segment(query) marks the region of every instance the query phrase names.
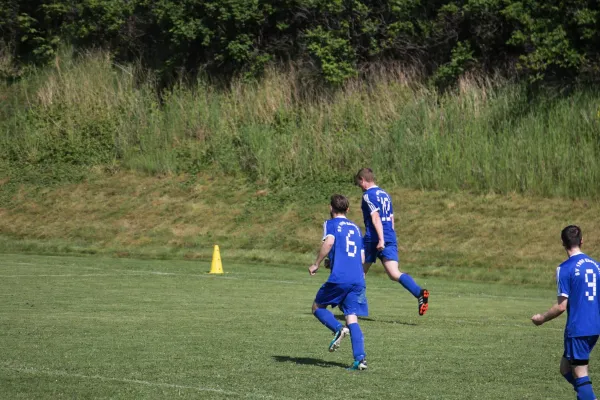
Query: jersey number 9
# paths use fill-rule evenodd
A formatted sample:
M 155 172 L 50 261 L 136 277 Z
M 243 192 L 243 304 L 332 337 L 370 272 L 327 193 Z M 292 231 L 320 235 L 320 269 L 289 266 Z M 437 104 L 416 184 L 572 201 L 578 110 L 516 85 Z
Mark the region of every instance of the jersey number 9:
M 590 291 L 586 291 L 586 296 L 588 297 L 588 301 L 593 301 L 596 295 L 596 290 L 597 284 L 596 279 L 596 275 L 592 269 L 586 269 L 585 277 L 585 281 L 587 284 L 588 288 L 589 288 L 593 289 Z

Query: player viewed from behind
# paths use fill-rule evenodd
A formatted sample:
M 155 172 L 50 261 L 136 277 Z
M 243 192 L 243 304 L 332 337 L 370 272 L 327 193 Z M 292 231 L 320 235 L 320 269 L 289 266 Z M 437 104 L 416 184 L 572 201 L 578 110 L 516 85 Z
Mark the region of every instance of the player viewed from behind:
M 344 196 L 338 194 L 331 196 L 330 209 L 332 218 L 324 222 L 324 232 L 321 247 L 314 264 L 309 267 L 309 275 L 315 275 L 322 261 L 328 256 L 331 270 L 329 278 L 321 287 L 317 293 L 312 307 L 312 311 L 316 318 L 334 333 L 334 337 L 329 346 L 329 352 L 335 351 L 344 337 L 350 333 L 354 359 L 354 364 L 348 369 L 355 370 L 366 370 L 367 366 L 363 334 L 359 325 L 357 316 L 368 316 L 368 308 L 365 283 L 362 265 L 364 256 L 361 233 L 356 224 L 346 218 L 349 207 L 349 200 Z M 345 316 L 347 327 L 345 327 L 337 320 L 332 312 L 326 309 L 327 306 L 338 306 Z
M 418 300 L 418 309 L 419 315 L 424 315 L 428 309 L 429 292 L 418 285 L 410 275 L 400 272 L 393 209 L 391 197 L 382 189 L 375 184 L 375 177 L 371 168 L 362 168 L 355 177 L 355 182 L 364 192 L 361 207 L 363 213 L 365 228 L 364 244 L 365 252 L 365 262 L 363 266 L 365 275 L 371 266 L 379 257 L 389 278 L 394 281 L 398 282 Z
M 599 263 L 581 252 L 582 237 L 581 228 L 571 225 L 563 229 L 561 233 L 562 242 L 569 258 L 558 267 L 556 271 L 558 291 L 557 303 L 543 314 L 536 314 L 531 319 L 535 325 L 541 325 L 559 316 L 566 310 L 567 318 L 564 336 L 564 351 L 560 366 L 560 372 L 576 391 L 578 400 L 592 400 L 596 399 L 588 374 L 588 363 L 590 354 L 600 335 L 600 302 L 598 297 L 597 284 L 600 280 L 600 268 Z

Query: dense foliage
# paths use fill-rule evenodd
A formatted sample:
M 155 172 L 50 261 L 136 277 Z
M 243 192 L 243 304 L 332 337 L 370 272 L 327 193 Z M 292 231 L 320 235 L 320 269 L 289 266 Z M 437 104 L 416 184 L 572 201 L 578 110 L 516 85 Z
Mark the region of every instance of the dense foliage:
M 446 85 L 467 69 L 515 71 L 533 80 L 549 78 L 592 78 L 600 67 L 599 2 L 591 0 L 329 0 L 0 0 L 0 49 L 21 65 L 50 61 L 61 43 L 72 43 L 78 48 L 108 48 L 123 61 L 140 60 L 166 78 L 177 76 L 184 72 L 203 71 L 228 75 L 239 72 L 252 76 L 261 73 L 269 61 L 293 61 L 309 72 L 317 72 L 331 84 L 341 83 L 375 62 L 394 61 L 416 66 L 440 85 Z M 0 74 L 13 76 L 19 72 L 13 67 L 0 62 Z
M 376 170 L 381 179 L 404 187 L 510 193 L 517 192 L 546 196 L 600 198 L 600 93 L 592 88 L 578 88 L 556 95 L 554 91 L 543 88 L 533 94 L 527 84 L 461 77 L 456 90 L 441 92 L 402 76 L 402 69 L 390 70 L 368 82 L 354 78 L 335 91 L 314 91 L 310 99 L 297 92 L 299 77 L 269 67 L 259 83 L 247 83 L 234 78 L 226 91 L 201 79 L 194 85 L 178 84 L 158 96 L 152 80 L 143 81 L 132 66 L 122 65 L 116 68 L 109 54 L 102 52 L 72 57 L 63 51 L 52 65 L 24 75 L 17 83 L 0 88 L 0 151 L 0 198 L 6 176 L 15 185 L 25 181 L 41 185 L 82 179 L 90 168 L 101 168 L 113 174 L 121 168 L 158 175 L 183 173 L 190 176 L 208 171 L 274 185 L 324 185 L 341 180 L 347 183 L 354 172 L 367 164 Z

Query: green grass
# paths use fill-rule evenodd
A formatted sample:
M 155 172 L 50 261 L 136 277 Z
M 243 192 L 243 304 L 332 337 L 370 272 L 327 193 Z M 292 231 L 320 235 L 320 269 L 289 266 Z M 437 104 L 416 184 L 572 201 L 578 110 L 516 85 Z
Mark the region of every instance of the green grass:
M 111 171 L 125 169 L 157 175 L 214 171 L 272 185 L 287 185 L 291 182 L 340 182 L 363 166 L 372 166 L 379 176 L 401 187 L 486 193 L 521 193 L 544 196 L 597 198 L 600 194 L 600 122 L 598 90 L 577 88 L 568 93 L 529 91 L 526 85 L 500 80 L 462 78 L 456 90 L 445 94 L 436 93 L 402 70 L 350 83 L 335 93 L 316 87 L 304 94 L 299 76 L 289 71 L 269 70 L 261 81 L 253 83 L 234 82 L 225 88 L 203 81 L 181 84 L 157 96 L 154 81 L 132 66 L 113 66 L 109 54 L 87 54 L 77 57 L 67 53 L 56 59 L 55 65 L 26 76 L 17 84 L 0 86 L 0 164 L 10 162 L 9 176 L 12 181 L 45 184 L 84 179 L 88 167 L 97 166 Z
M 418 318 L 415 300 L 399 286 L 376 274 L 368 276 L 368 294 L 371 316 L 360 323 L 365 333 L 370 370 L 364 373 L 351 373 L 344 369 L 351 361 L 350 343 L 345 341 L 339 351 L 330 355 L 326 348 L 332 336 L 309 312 L 312 300 L 326 273 L 310 278 L 304 267 L 289 264 L 274 266 L 224 261 L 225 276 L 208 275 L 208 262 L 119 259 L 91 257 L 57 257 L 3 254 L 0 262 L 0 398 L 11 399 L 109 398 L 134 399 L 184 398 L 221 399 L 239 398 L 262 399 L 337 399 L 344 397 L 367 399 L 565 399 L 574 394 L 557 372 L 561 353 L 563 318 L 536 328 L 528 320 L 532 314 L 546 309 L 554 300 L 554 289 L 464 282 L 427 277 L 418 280 L 432 291 L 431 306 L 427 316 Z M 592 356 L 592 381 L 596 377 Z

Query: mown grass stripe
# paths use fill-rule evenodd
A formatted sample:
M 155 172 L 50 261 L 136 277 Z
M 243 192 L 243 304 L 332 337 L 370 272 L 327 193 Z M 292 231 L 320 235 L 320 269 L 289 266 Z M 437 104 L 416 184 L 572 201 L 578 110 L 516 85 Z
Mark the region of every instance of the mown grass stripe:
M 51 370 L 22 366 L 13 366 L 4 364 L 2 368 L 15 371 L 17 372 L 38 375 L 44 375 L 57 376 L 69 378 L 87 379 L 111 382 L 116 382 L 142 385 L 160 387 L 165 387 L 177 389 L 186 389 L 204 392 L 212 392 L 219 393 L 231 396 L 244 396 L 239 393 L 221 389 L 177 384 L 161 382 L 156 382 L 136 379 L 118 378 L 95 375 L 88 375 L 55 370 Z

